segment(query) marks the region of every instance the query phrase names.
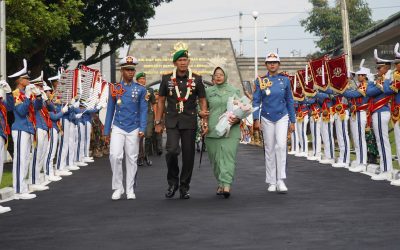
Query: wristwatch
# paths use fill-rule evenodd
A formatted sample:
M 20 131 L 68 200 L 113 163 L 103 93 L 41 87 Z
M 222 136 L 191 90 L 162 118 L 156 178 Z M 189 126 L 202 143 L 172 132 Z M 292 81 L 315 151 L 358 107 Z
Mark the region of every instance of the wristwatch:
M 155 119 L 154 124 L 157 125 L 161 124 L 161 121 L 160 120 L 156 120 Z

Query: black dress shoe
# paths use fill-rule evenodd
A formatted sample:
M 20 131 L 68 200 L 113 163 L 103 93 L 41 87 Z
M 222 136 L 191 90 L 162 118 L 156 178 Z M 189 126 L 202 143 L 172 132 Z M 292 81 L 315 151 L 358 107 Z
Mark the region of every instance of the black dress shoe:
M 190 199 L 190 193 L 189 195 L 188 191 L 180 191 L 180 199 Z
M 158 151 L 157 153 L 159 156 L 162 155 L 163 151 L 162 153 L 162 150 Z
M 228 199 L 230 196 L 230 192 L 228 191 L 223 191 L 223 194 L 224 198 Z
M 178 189 L 178 187 L 174 186 L 169 186 L 166 193 L 165 192 L 165 197 L 168 198 L 172 198 L 175 194 Z

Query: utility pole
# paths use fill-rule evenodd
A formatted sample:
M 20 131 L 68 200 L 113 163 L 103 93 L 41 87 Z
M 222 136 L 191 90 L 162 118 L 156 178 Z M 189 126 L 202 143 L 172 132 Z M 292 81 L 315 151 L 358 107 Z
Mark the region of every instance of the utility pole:
M 0 0 L 0 80 L 6 80 L 6 19 L 6 15 L 5 0 Z
M 258 46 L 257 35 L 257 18 L 259 13 L 257 11 L 253 11 L 252 14 L 252 15 L 254 19 L 254 47 L 255 53 L 254 57 L 255 75 L 255 80 L 258 76 L 258 51 L 257 44 Z
M 243 31 L 242 22 L 243 12 L 240 11 L 239 14 L 239 40 L 240 44 L 239 55 L 241 58 L 243 55 Z
M 343 41 L 343 46 L 346 57 L 347 68 L 349 72 L 353 70 L 352 55 L 351 42 L 350 38 L 349 23 L 348 13 L 346 0 L 341 0 L 340 4 L 341 9 L 342 21 Z

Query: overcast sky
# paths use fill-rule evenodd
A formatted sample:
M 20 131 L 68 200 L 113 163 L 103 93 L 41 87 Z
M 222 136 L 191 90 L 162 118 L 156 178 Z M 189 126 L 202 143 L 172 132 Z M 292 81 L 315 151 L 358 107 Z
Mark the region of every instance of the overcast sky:
M 307 0 L 203 0 L 173 0 L 171 3 L 163 4 L 156 9 L 156 16 L 148 22 L 150 26 L 147 35 L 143 38 L 194 38 L 227 37 L 232 39 L 235 48 L 239 51 L 239 12 L 243 12 L 242 24 L 243 28 L 243 44 L 245 56 L 254 56 L 254 20 L 250 13 L 254 10 L 258 11 L 260 14 L 258 18 L 258 55 L 263 56 L 269 51 L 279 49 L 280 56 L 290 56 L 293 50 L 301 51 L 301 55 L 304 56 L 309 53 L 316 51 L 312 35 L 305 32 L 303 28 L 299 25 L 299 21 L 307 16 L 307 11 L 311 9 L 311 6 Z M 384 19 L 400 10 L 400 0 L 367 0 L 372 11 L 374 20 Z M 222 18 L 198 22 L 187 22 L 193 20 L 213 18 L 217 18 L 222 16 Z M 266 44 L 262 41 L 266 33 L 269 42 Z M 267 26 L 284 26 L 282 27 L 265 27 Z M 286 39 L 297 39 L 295 40 L 284 40 Z M 214 29 L 218 31 L 210 31 Z

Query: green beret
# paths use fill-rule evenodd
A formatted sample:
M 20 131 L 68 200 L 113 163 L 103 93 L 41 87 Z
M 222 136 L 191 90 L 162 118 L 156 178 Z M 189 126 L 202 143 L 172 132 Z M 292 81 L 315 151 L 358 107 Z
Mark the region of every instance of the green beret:
M 137 80 L 142 77 L 146 77 L 146 74 L 143 72 L 139 72 L 136 76 L 136 80 Z
M 184 57 L 188 58 L 188 50 L 180 50 L 176 52 L 175 53 L 173 57 L 173 62 L 176 62 L 179 58 Z

